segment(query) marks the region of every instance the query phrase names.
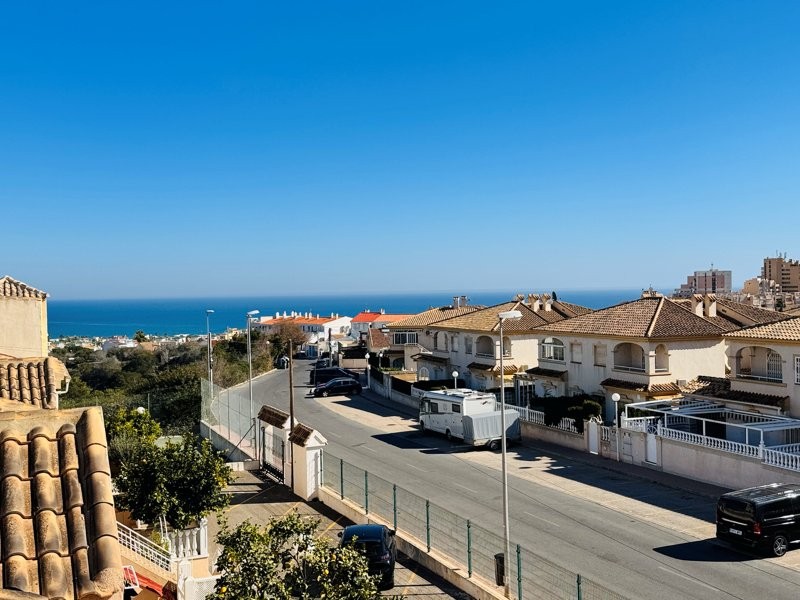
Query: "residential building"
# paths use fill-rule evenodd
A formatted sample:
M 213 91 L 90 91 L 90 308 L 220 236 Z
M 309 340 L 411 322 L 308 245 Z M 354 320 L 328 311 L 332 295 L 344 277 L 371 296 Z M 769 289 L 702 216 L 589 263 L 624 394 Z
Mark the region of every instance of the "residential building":
M 764 258 L 761 276 L 767 280 L 774 280 L 780 287 L 779 291 L 789 293 L 800 292 L 800 261 L 789 259 L 785 255 L 772 258 Z
M 274 317 L 262 317 L 252 324 L 252 328 L 268 336 L 276 334 L 282 324 L 289 323 L 293 324 L 300 328 L 306 335 L 306 341 L 303 348 L 296 349 L 306 352 L 309 357 L 315 357 L 330 349 L 329 345 L 334 336 L 350 334 L 351 317 L 331 313 L 330 317 L 292 311 L 291 313 L 276 313 Z
M 687 298 L 696 293 L 703 294 L 709 293 L 714 294 L 723 294 L 732 292 L 732 272 L 729 270 L 720 270 L 713 268 L 712 269 L 703 271 L 696 271 L 691 275 L 687 277 L 687 281 L 674 291 L 673 297 L 680 298 Z
M 382 309 L 378 312 L 367 310 L 361 312 L 352 318 L 350 335 L 359 342 L 365 334 L 371 329 L 382 329 L 392 323 L 409 318 L 414 315 L 408 314 L 388 314 Z

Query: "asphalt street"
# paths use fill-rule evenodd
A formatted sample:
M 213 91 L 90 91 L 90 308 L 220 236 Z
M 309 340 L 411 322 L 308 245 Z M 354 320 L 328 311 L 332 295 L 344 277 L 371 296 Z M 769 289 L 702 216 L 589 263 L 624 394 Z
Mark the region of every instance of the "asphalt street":
M 764 596 L 776 599 L 797 599 L 800 593 L 800 549 L 780 559 L 767 559 L 735 551 L 714 543 L 714 498 L 579 461 L 539 447 L 527 445 L 509 449 L 509 496 L 512 542 L 629 598 L 748 599 Z M 502 535 L 500 468 L 499 454 L 448 443 L 443 437 L 420 433 L 412 416 L 368 392 L 359 397 L 308 398 L 308 363 L 300 360 L 295 366 L 295 412 L 298 419 L 320 431 L 328 439 L 330 452 L 481 525 Z M 286 410 L 289 404 L 288 371 L 274 371 L 254 381 L 254 396 L 258 407 L 265 403 Z

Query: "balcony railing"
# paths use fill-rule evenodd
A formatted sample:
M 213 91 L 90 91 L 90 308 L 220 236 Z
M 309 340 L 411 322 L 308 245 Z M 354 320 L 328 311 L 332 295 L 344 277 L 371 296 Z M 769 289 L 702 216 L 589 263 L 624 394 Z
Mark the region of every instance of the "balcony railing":
M 760 375 L 755 375 L 751 373 L 747 372 L 737 372 L 736 377 L 738 379 L 772 383 L 782 383 L 782 377 L 778 376 Z
M 488 359 L 492 359 L 494 361 L 495 357 L 494 353 L 478 352 L 476 352 L 474 356 L 477 358 Z
M 616 370 L 628 372 L 643 373 L 645 372 L 645 368 L 636 366 L 622 365 L 615 364 L 613 368 Z

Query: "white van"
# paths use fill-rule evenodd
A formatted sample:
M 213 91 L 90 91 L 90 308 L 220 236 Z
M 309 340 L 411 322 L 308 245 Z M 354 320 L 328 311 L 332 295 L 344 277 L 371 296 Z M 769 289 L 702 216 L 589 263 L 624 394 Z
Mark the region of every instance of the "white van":
M 420 428 L 424 431 L 428 430 L 444 434 L 449 440 L 458 439 L 475 446 L 487 446 L 492 450 L 500 448 L 502 432 L 500 411 L 495 408 L 496 398 L 494 394 L 466 389 L 450 389 L 439 391 L 426 391 L 421 398 L 419 416 Z M 516 410 L 506 408 L 505 413 L 506 436 L 507 442 L 519 441 L 521 437 L 519 414 Z

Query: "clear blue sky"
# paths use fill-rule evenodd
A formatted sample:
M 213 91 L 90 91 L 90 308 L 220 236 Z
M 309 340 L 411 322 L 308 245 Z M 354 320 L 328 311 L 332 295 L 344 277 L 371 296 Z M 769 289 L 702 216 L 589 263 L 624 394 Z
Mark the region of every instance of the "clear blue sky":
M 3 227 L 0 271 L 49 291 L 54 298 L 218 296 L 399 291 L 677 287 L 690 272 L 711 266 L 733 270 L 736 283 L 758 274 L 763 257 L 782 251 L 800 259 L 800 67 L 800 2 L 374 2 L 368 2 L 6 3 L 0 11 L 0 200 Z

